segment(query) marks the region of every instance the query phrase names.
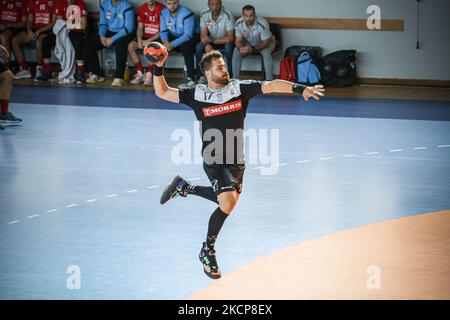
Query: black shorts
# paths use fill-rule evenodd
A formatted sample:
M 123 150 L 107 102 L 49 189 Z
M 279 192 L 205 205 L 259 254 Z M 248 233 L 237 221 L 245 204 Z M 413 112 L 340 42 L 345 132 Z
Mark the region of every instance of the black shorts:
M 214 191 L 216 195 L 218 195 L 223 192 L 231 191 L 235 191 L 240 194 L 242 191 L 243 175 L 244 177 L 245 165 L 243 164 L 228 165 L 222 164 L 216 164 L 208 165 L 205 163 L 203 163 L 203 167 L 206 174 L 212 185 Z
M 8 70 L 8 68 L 1 60 L 0 63 L 0 74 Z

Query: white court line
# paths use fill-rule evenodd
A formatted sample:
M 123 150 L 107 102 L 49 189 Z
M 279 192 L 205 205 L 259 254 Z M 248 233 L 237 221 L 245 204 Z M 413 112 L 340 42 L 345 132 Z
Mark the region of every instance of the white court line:
M 353 157 L 357 157 L 357 154 L 346 154 L 340 156 L 346 158 Z M 413 147 L 412 150 L 424 150 L 428 148 L 425 146 L 418 147 Z M 396 152 L 400 152 L 405 151 L 402 149 L 392 149 L 388 151 L 392 153 Z M 99 200 L 95 198 L 84 201 L 85 203 L 89 203 L 94 202 Z M 104 196 L 107 198 L 117 197 L 119 194 L 111 194 Z M 439 148 L 449 148 L 450 144 L 445 145 L 439 145 L 435 147 Z M 303 163 L 307 163 L 312 161 L 310 160 L 300 160 L 296 162 L 300 164 Z M 47 213 L 54 213 L 59 211 L 59 209 L 52 209 L 45 212 Z M 158 188 L 159 184 L 146 187 L 147 189 L 151 189 Z M 133 193 L 139 191 L 139 189 L 127 190 L 126 193 Z M 367 152 L 363 154 L 370 155 L 378 154 L 381 152 Z M 8 223 L 8 225 L 15 224 L 20 222 L 20 220 L 15 220 Z M 26 217 L 27 219 L 31 219 L 39 216 L 39 214 L 37 214 Z M 68 208 L 79 206 L 79 204 L 72 204 L 65 206 Z M 334 157 L 325 157 L 319 159 L 323 161 L 326 160 L 330 160 Z M 191 181 L 196 180 L 200 180 L 199 176 L 187 179 Z M 277 166 L 284 166 L 289 165 L 286 163 L 281 163 Z M 261 166 L 252 168 L 256 170 L 263 168 L 265 168 Z

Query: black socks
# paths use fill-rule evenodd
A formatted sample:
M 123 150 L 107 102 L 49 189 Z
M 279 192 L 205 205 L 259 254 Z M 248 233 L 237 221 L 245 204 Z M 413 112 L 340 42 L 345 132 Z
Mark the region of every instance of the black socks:
M 206 241 L 206 245 L 207 249 L 213 250 L 218 235 L 228 215 L 221 210 L 219 206 L 212 214 L 209 221 L 207 236 Z M 185 189 L 186 193 L 191 194 L 205 198 L 218 204 L 218 199 L 211 186 L 208 187 L 204 186 L 199 186 L 188 184 Z
M 216 195 L 214 192 L 212 187 L 199 186 L 195 186 L 195 185 L 190 184 L 186 187 L 185 191 L 189 194 L 191 194 L 199 196 L 214 202 L 218 205 L 218 200 Z
M 206 244 L 209 249 L 214 249 L 214 246 L 218 235 L 228 215 L 221 210 L 219 206 L 212 214 L 209 221 L 207 236 L 206 240 Z

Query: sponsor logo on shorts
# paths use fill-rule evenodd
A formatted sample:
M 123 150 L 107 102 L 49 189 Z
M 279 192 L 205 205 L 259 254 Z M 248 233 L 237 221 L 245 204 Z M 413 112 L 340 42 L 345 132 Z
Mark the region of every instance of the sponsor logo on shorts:
M 242 104 L 241 100 L 237 100 L 237 101 L 230 102 L 225 104 L 202 108 L 203 113 L 205 118 L 206 117 L 211 117 L 237 111 L 242 109 Z

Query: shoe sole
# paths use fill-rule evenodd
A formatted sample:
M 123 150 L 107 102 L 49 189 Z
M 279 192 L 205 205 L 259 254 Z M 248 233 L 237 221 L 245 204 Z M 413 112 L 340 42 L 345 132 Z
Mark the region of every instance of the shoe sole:
M 167 185 L 162 194 L 160 200 L 160 204 L 162 205 L 169 201 L 172 197 L 172 194 L 176 191 L 176 187 L 183 179 L 181 176 L 177 175 L 169 185 Z M 169 190 L 174 190 L 171 192 L 169 192 Z
M 3 125 L 14 124 L 18 124 L 22 122 L 23 121 L 12 121 L 4 120 L 0 120 L 0 123 Z
M 86 83 L 93 84 L 102 82 L 106 81 L 103 79 L 101 80 L 92 81 L 86 80 Z

